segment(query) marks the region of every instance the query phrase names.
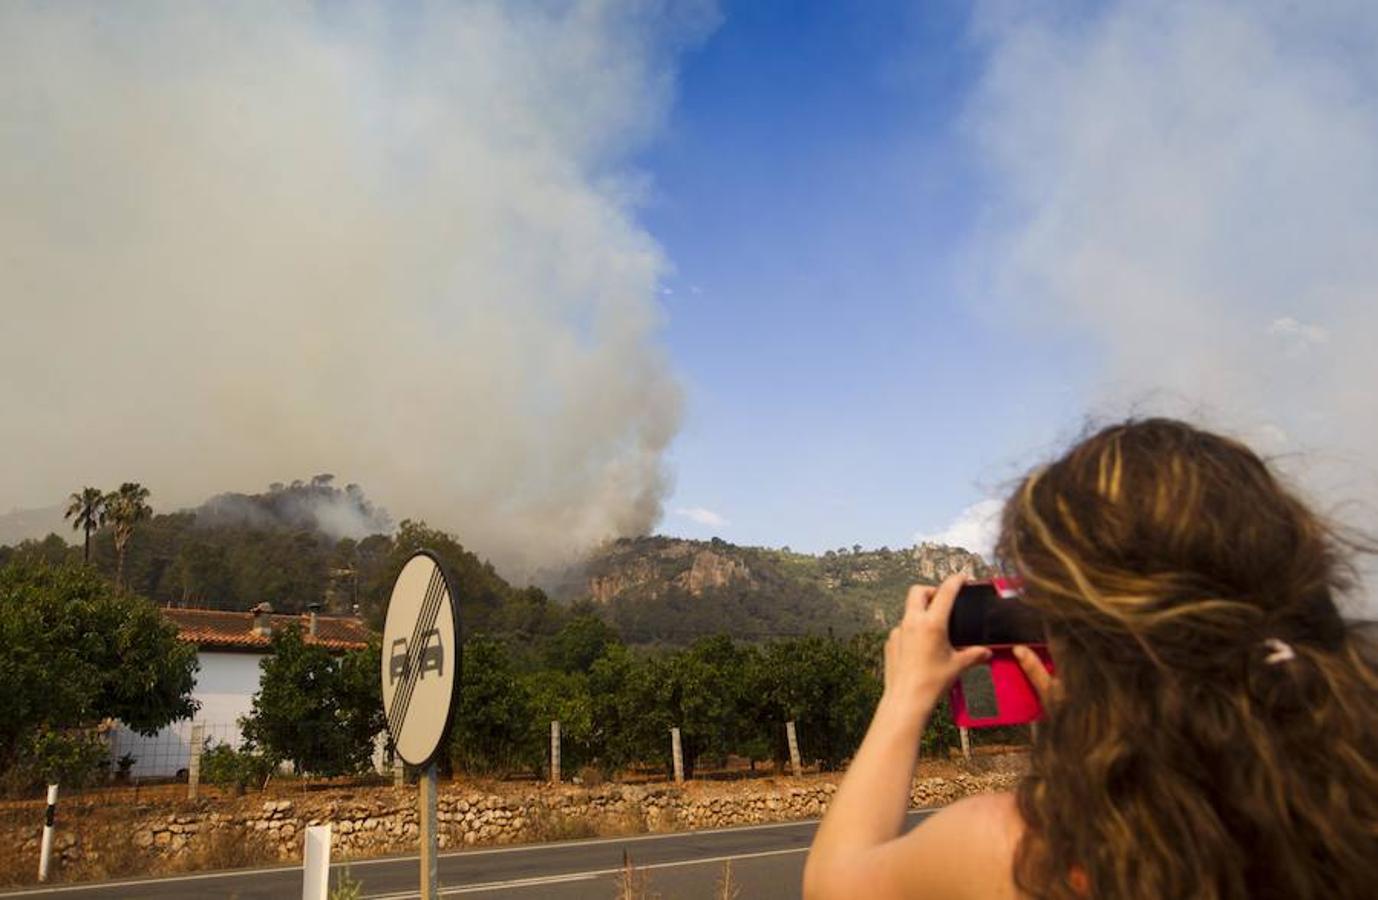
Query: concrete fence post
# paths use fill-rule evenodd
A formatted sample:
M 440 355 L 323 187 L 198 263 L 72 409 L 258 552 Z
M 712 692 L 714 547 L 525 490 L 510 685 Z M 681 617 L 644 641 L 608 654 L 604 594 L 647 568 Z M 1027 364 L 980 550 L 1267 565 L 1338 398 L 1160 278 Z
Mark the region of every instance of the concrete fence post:
M 681 734 L 679 727 L 671 727 L 671 733 L 674 779 L 676 783 L 682 783 L 684 780 L 684 773 Z
M 331 846 L 331 824 L 306 827 L 305 835 L 302 900 L 328 900 L 330 858 Z
M 47 801 L 44 826 L 41 839 L 40 856 L 38 878 L 39 882 L 46 882 L 48 878 L 55 821 L 55 813 L 58 791 L 58 784 L 48 784 Z
M 559 720 L 552 720 L 550 724 L 550 780 L 552 784 L 559 784 L 561 780 L 561 748 L 560 725 Z
M 188 799 L 194 800 L 198 797 L 202 757 L 205 741 L 205 723 L 193 723 L 190 732 L 190 753 L 188 765 Z
M 969 729 L 965 727 L 959 727 L 959 736 L 962 754 L 968 762 L 971 758 L 971 750 Z
M 798 778 L 802 773 L 802 768 L 800 755 L 797 738 L 796 724 L 793 720 L 786 722 L 787 741 L 793 775 Z
M 400 756 L 395 755 L 392 763 L 393 787 L 400 788 L 404 786 L 405 778 L 405 765 Z

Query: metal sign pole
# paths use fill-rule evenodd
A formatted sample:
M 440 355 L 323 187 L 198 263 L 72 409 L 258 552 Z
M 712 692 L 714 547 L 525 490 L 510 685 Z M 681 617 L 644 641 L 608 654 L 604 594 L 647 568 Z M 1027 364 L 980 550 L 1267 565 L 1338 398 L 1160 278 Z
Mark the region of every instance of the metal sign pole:
M 420 900 L 440 900 L 437 861 L 438 851 L 437 828 L 437 765 L 433 762 L 425 767 L 422 777 L 418 779 L 419 794 L 420 850 Z

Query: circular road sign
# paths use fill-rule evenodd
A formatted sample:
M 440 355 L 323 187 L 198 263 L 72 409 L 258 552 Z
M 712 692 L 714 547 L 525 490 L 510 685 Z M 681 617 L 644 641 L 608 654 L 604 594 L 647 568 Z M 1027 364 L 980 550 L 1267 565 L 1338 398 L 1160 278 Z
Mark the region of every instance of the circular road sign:
M 381 669 L 383 706 L 393 743 L 404 763 L 419 767 L 429 765 L 448 733 L 453 694 L 458 680 L 459 658 L 459 631 L 452 583 L 434 554 L 422 549 L 405 563 L 395 582 L 387 610 L 383 635 Z

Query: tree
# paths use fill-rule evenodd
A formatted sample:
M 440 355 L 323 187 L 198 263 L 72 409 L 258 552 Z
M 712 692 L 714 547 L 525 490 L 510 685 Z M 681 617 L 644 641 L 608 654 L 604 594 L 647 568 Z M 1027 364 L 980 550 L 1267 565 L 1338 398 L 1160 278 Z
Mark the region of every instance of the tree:
M 153 512 L 146 502 L 150 494 L 148 489 L 137 483 L 127 482 L 122 484 L 118 490 L 106 495 L 104 499 L 106 520 L 111 524 L 117 557 L 116 584 L 122 587 L 124 583 L 124 568 L 126 548 L 137 524 L 149 518 Z
M 383 727 L 379 652 L 377 645 L 338 657 L 319 644 L 307 643 L 298 627 L 288 627 L 275 631 L 270 643 L 270 654 L 260 662 L 260 687 L 252 701 L 251 713 L 241 721 L 248 748 L 259 749 L 273 762 L 290 761 L 297 772 L 336 775 L 362 771 L 371 763 L 373 740 Z
M 117 592 L 95 572 L 81 565 L 54 566 L 20 562 L 0 568 L 0 681 L 6 687 L 0 698 L 0 771 L 32 757 L 36 742 L 50 741 L 73 728 L 93 725 L 108 717 L 118 719 L 140 734 L 151 735 L 170 722 L 191 717 L 198 707 L 191 697 L 197 665 L 195 647 L 179 640 L 176 631 L 147 599 Z
M 91 534 L 103 524 L 105 511 L 106 495 L 98 488 L 86 486 L 79 492 L 72 493 L 69 498 L 69 505 L 63 517 L 72 520 L 72 529 L 84 532 L 83 561 L 89 565 L 90 557 Z
M 457 691 L 449 750 L 450 760 L 454 769 L 470 773 L 501 774 L 525 770 L 538 771 L 544 755 L 527 685 L 516 674 L 507 647 L 494 639 L 479 635 L 464 642 L 461 657 L 461 688 Z
M 595 660 L 603 656 L 609 644 L 620 643 L 620 638 L 615 630 L 594 613 L 586 612 L 572 616 L 548 641 L 545 651 L 545 663 L 552 668 L 565 672 L 587 672 Z
M 588 676 L 580 671 L 562 671 L 555 669 L 546 669 L 523 676 L 524 688 L 529 699 L 535 733 L 534 742 L 542 744 L 541 752 L 545 753 L 542 738 L 551 721 L 560 721 L 562 767 L 567 771 L 575 771 L 582 766 L 596 760 L 602 748 L 594 729 L 592 698 L 588 686 Z
M 858 747 L 883 686 L 870 653 L 870 644 L 858 639 L 847 643 L 831 638 L 811 636 L 772 643 L 765 648 L 756 690 L 762 704 L 759 718 L 779 723 L 793 719 L 797 724 L 802 756 L 818 759 L 825 769 L 835 768 Z
M 691 775 L 701 755 L 720 760 L 746 742 L 749 722 L 745 702 L 747 656 L 744 650 L 724 634 L 697 640 L 690 648 L 666 657 L 661 672 L 658 695 L 659 705 L 670 713 L 671 725 L 680 727 L 686 775 Z

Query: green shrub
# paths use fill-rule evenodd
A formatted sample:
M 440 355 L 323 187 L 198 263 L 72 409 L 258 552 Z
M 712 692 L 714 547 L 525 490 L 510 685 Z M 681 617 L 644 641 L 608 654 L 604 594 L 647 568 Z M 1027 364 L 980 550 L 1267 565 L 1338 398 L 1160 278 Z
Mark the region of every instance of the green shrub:
M 252 786 L 262 786 L 272 772 L 272 763 L 262 755 L 247 749 L 237 751 L 226 742 L 204 751 L 201 762 L 203 777 L 207 783 L 231 787 L 240 792 Z

